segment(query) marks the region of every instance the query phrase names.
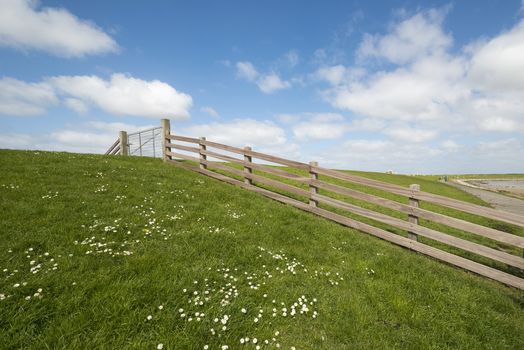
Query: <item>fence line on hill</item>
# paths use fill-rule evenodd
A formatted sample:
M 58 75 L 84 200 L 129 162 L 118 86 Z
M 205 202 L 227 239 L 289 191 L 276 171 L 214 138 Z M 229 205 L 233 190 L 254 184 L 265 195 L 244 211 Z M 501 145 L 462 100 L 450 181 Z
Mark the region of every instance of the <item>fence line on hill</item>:
M 408 188 L 322 167 L 317 162 L 303 163 L 254 151 L 249 147 L 240 148 L 210 141 L 203 137 L 197 138 L 172 134 L 169 120 L 163 118 L 161 132 L 162 156 L 164 161 L 246 189 L 388 241 L 514 287 L 524 290 L 524 279 L 514 275 L 419 241 L 420 237 L 482 257 L 524 271 L 524 256 L 519 256 L 422 225 L 420 220 L 430 221 L 521 249 L 524 249 L 524 238 L 504 231 L 422 208 L 419 203 L 426 202 L 524 228 L 524 216 L 509 213 L 422 191 L 419 185 L 413 184 Z M 407 221 L 344 201 L 342 196 L 396 211 L 407 215 Z M 380 190 L 407 198 L 408 205 L 376 195 L 346 187 L 352 184 Z M 337 213 L 334 209 L 362 217 L 377 223 L 402 230 L 406 235 L 400 235 L 366 222 Z M 261 163 L 254 163 L 254 159 L 285 166 L 307 173 L 302 175 Z M 126 135 L 120 134 L 121 154 L 125 154 Z M 282 178 L 299 184 L 282 183 Z M 265 177 L 262 173 L 269 174 L 272 178 Z M 219 153 L 224 151 L 232 155 Z

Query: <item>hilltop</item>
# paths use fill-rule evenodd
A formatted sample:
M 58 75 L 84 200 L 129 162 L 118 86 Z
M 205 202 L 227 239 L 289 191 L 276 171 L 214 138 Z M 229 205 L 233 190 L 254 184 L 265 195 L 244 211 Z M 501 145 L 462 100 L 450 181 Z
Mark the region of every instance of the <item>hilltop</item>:
M 0 151 L 0 319 L 0 338 L 6 348 L 118 348 L 155 349 L 161 344 L 164 349 L 218 349 L 256 348 L 310 349 L 381 348 L 524 348 L 524 318 L 524 293 L 296 209 L 198 174 L 163 163 L 157 159 L 26 151 Z M 419 178 L 424 190 L 478 203 L 480 199 L 432 180 Z M 367 173 L 358 174 L 398 184 L 410 183 L 413 177 Z

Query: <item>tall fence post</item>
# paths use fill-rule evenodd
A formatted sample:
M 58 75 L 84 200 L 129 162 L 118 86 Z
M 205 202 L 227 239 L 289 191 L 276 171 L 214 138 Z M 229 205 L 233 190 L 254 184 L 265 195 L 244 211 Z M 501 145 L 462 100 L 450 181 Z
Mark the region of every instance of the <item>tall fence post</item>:
M 417 225 L 419 224 L 419 220 L 418 216 L 410 214 L 408 216 L 408 221 L 413 224 Z M 409 205 L 415 208 L 419 208 L 419 200 L 415 198 L 411 197 L 409 197 Z M 413 184 L 409 187 L 413 195 L 418 194 L 416 193 L 420 191 L 420 185 L 416 184 Z M 413 240 L 418 241 L 418 236 L 417 234 L 410 231 L 408 231 L 408 238 Z
M 317 187 L 313 185 L 313 181 L 318 180 L 318 173 L 312 168 L 318 166 L 318 162 L 314 161 L 310 161 L 312 162 L 309 162 L 310 167 L 309 172 L 311 179 L 310 184 L 309 182 L 310 192 L 309 205 L 313 207 L 317 207 L 318 205 L 318 201 L 314 199 L 312 197 L 318 193 L 318 189 Z
M 200 149 L 199 156 L 200 160 L 199 167 L 200 169 L 205 170 L 207 169 L 207 163 L 206 165 L 207 158 L 206 154 L 203 153 L 203 151 L 206 151 L 206 145 L 202 142 L 207 140 L 206 139 L 205 137 L 200 137 L 199 140 L 199 151 Z
M 120 155 L 124 156 L 128 156 L 129 155 L 128 136 L 126 131 L 120 131 L 119 135 L 120 145 Z
M 248 155 L 246 151 L 251 151 L 252 149 L 251 147 L 247 146 L 245 147 L 244 148 L 244 183 L 250 185 L 252 185 L 252 180 L 249 176 L 253 171 L 252 166 L 251 168 L 250 163 L 252 163 L 252 156 Z
M 170 141 L 171 128 L 170 127 L 170 120 L 168 119 L 161 119 L 162 135 L 162 157 L 163 161 L 171 160 L 172 158 L 167 152 L 171 152 L 171 148 L 167 146 Z M 154 133 L 153 135 L 153 141 L 154 139 Z

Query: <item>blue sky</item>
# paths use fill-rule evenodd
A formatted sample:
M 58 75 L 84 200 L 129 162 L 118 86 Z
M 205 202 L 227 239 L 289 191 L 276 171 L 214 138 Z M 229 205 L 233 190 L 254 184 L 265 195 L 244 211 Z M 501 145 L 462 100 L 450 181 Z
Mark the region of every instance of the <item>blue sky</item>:
M 103 153 L 121 129 L 132 131 L 158 125 L 161 117 L 171 118 L 174 131 L 240 146 L 249 145 L 259 150 L 304 161 L 317 160 L 323 166 L 378 171 L 392 170 L 405 173 L 449 173 L 524 172 L 524 14 L 522 1 L 308 1 L 190 1 L 46 1 L 0 0 L 0 148 L 40 149 Z

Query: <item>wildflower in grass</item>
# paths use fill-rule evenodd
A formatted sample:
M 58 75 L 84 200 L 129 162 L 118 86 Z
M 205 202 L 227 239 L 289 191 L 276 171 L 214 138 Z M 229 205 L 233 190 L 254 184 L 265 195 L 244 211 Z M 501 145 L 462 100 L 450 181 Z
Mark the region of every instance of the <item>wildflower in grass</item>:
M 14 288 L 18 288 L 20 285 L 21 284 L 17 283 L 13 285 Z
M 149 321 L 153 319 L 153 316 L 151 315 L 149 315 L 145 318 Z
M 159 305 L 158 308 L 160 310 L 164 309 L 163 308 L 163 305 Z
M 163 348 L 163 344 L 161 343 L 157 345 L 157 349 L 160 350 L 164 349 Z
M 209 349 L 209 345 L 205 344 L 207 345 L 204 345 L 203 349 L 205 350 Z
M 221 349 L 224 350 L 230 349 L 229 348 L 229 346 L 227 345 L 222 345 Z
M 244 308 L 243 309 L 242 307 L 241 312 L 245 314 L 247 313 L 247 310 Z
M 253 338 L 252 340 L 253 344 L 256 344 L 258 342 L 257 338 Z

